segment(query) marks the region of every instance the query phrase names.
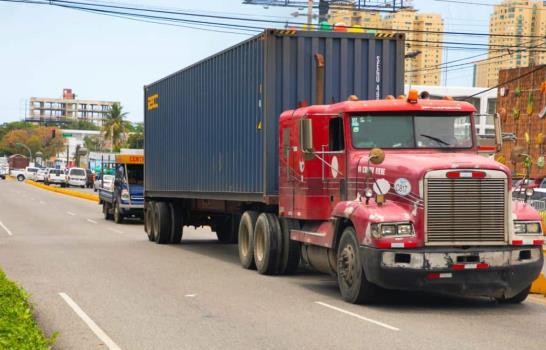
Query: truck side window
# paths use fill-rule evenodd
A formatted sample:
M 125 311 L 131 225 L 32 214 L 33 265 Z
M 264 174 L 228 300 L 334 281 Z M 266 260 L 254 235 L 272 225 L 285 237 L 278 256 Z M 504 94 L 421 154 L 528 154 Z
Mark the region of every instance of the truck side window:
M 282 132 L 283 140 L 283 158 L 285 158 L 286 159 L 290 150 L 290 128 L 286 127 L 287 128 L 283 128 L 283 134 Z
M 335 118 L 329 119 L 329 151 L 340 151 L 344 150 L 344 142 L 343 123 L 343 119 L 339 117 Z

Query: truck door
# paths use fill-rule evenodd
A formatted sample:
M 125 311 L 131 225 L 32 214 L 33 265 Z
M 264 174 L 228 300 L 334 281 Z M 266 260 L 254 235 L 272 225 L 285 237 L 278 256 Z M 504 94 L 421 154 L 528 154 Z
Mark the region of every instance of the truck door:
M 345 173 L 346 163 L 345 148 L 343 118 L 339 116 L 335 116 L 328 119 L 328 144 L 322 146 L 324 150 L 323 156 L 325 161 L 323 164 L 323 176 L 326 189 L 329 196 L 330 208 L 332 209 L 338 201 L 346 200 L 346 186 Z

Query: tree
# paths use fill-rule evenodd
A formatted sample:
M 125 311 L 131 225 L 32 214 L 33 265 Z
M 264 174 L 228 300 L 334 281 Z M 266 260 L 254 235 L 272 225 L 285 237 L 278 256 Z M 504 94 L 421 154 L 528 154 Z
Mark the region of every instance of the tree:
M 121 105 L 115 102 L 109 112 L 105 116 L 103 123 L 102 131 L 104 134 L 104 139 L 110 141 L 112 146 L 111 147 L 112 150 L 119 149 L 122 145 L 127 130 L 131 128 L 129 121 L 125 120 L 127 113 L 122 111 L 124 110 Z
M 87 150 L 94 152 L 98 152 L 103 150 L 103 145 L 99 136 L 85 136 L 84 139 L 84 145 Z
M 11 130 L 0 140 L 0 147 L 5 153 L 10 154 L 21 153 L 26 154 L 27 150 L 20 144 L 23 144 L 30 148 L 33 155 L 38 151 L 42 152 L 44 159 L 48 159 L 64 149 L 64 142 L 60 134 L 60 130 L 55 128 L 55 137 L 53 137 L 52 127 L 34 127 L 32 128 L 27 128 Z
M 80 130 L 100 130 L 101 128 L 93 123 L 93 122 L 86 120 L 73 120 L 71 121 L 62 127 L 65 129 Z
M 136 149 L 142 149 L 144 145 L 144 134 L 141 132 L 134 132 L 136 133 L 131 133 L 128 138 L 126 145 L 127 148 Z

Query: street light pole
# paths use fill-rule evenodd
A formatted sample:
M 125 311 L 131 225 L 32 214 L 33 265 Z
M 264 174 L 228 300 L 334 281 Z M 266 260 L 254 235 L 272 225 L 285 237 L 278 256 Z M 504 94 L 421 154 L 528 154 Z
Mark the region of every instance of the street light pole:
M 312 24 L 313 16 L 313 5 L 314 1 L 312 0 L 308 0 L 307 15 L 307 23 L 309 27 L 310 28 Z
M 31 162 L 33 158 L 32 157 L 32 152 L 30 148 L 26 145 L 22 143 L 16 143 L 17 146 L 21 146 L 25 148 L 26 148 L 26 149 L 29 153 L 30 160 Z

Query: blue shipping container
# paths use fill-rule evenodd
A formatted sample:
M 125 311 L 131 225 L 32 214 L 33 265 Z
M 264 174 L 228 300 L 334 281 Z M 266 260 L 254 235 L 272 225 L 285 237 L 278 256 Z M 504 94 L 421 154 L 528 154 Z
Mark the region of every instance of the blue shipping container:
M 194 64 L 145 87 L 145 191 L 147 197 L 198 198 L 274 202 L 278 192 L 278 118 L 283 111 L 297 107 L 301 103 L 313 104 L 316 100 L 316 66 L 314 54 L 319 53 L 324 56 L 324 103 L 344 100 L 353 93 L 363 99 L 376 99 L 403 93 L 404 71 L 404 39 L 402 34 L 391 35 L 329 32 L 311 32 L 283 30 L 267 30 L 261 34 Z

